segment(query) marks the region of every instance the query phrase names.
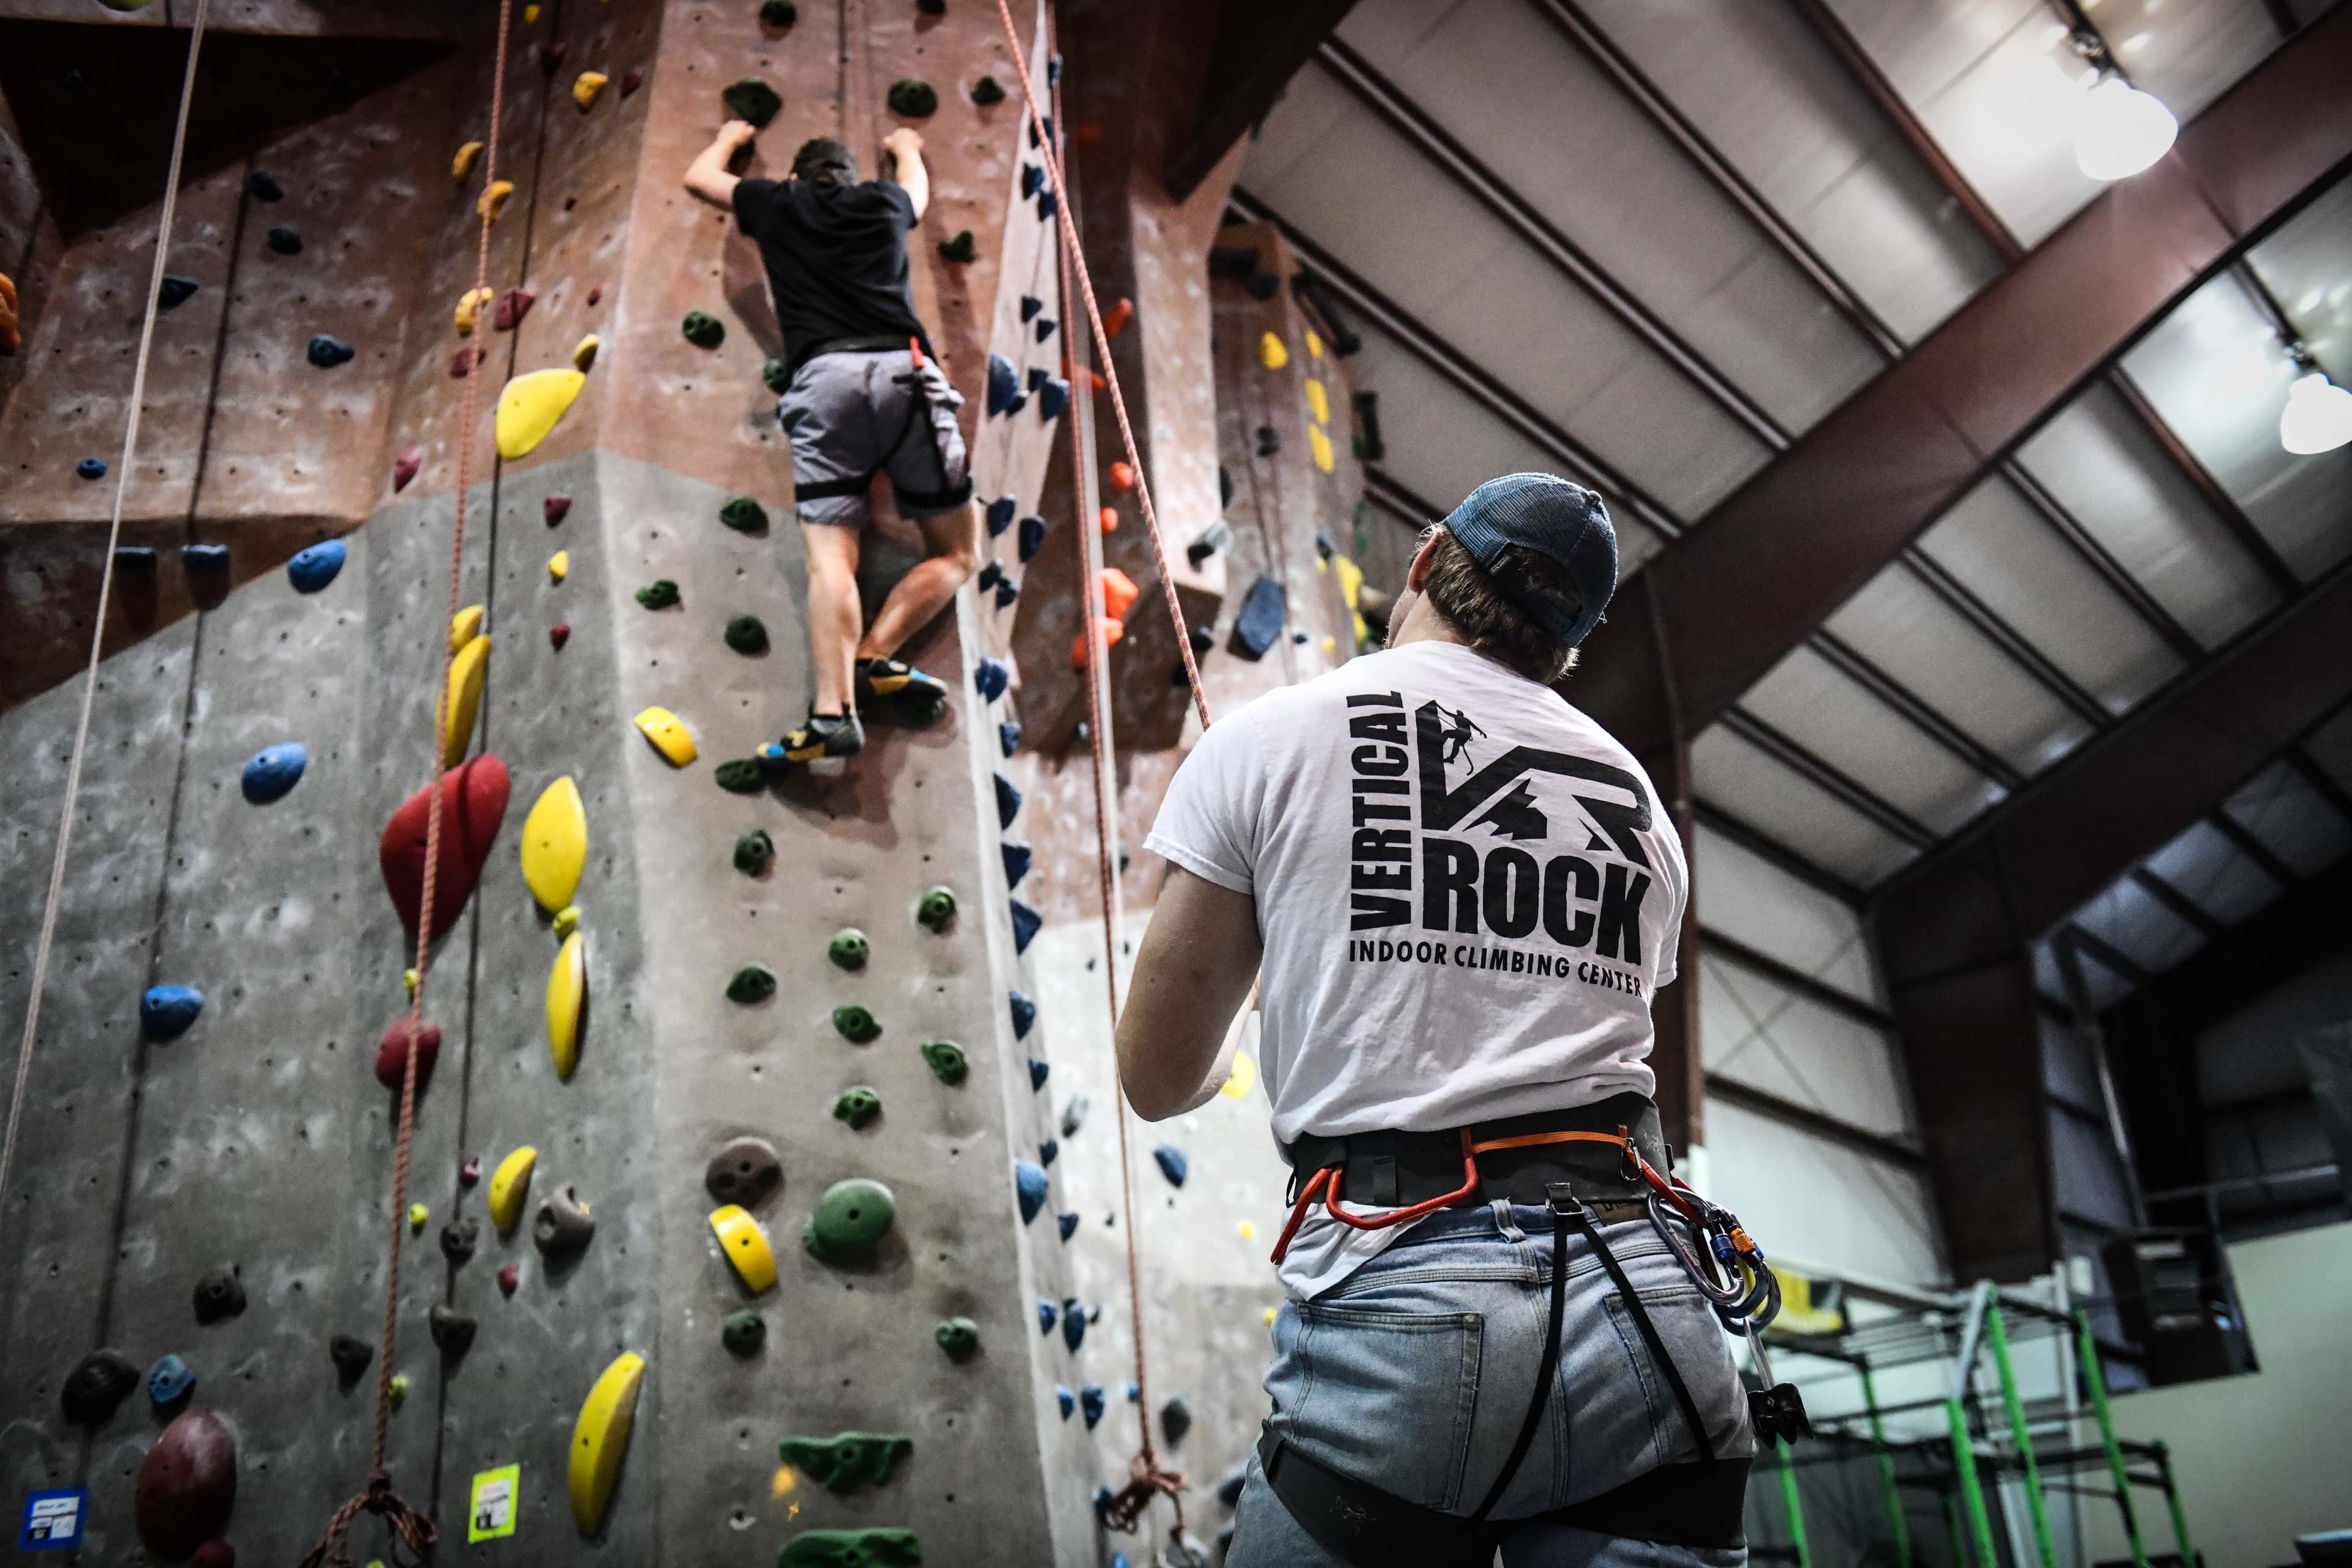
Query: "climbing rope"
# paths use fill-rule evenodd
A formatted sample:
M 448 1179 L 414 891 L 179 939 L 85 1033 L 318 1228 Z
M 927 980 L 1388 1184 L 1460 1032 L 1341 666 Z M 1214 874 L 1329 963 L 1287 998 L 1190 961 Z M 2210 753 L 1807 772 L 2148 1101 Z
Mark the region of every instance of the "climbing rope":
M 32 971 L 26 1014 L 5 1134 L 0 1140 L 0 1215 L 5 1215 L 5 1203 L 16 1153 L 39 1020 L 47 969 L 51 957 L 92 714 L 127 494 L 141 422 L 144 388 L 174 220 L 198 59 L 208 16 L 209 0 L 198 0 L 192 28 L 134 371 L 122 450 L 117 469 L 109 534 L 77 727 L 70 751 L 55 851 Z
M 434 727 L 434 773 L 430 786 L 412 997 L 396 1135 L 386 1282 L 377 1367 L 371 1471 L 366 1486 L 338 1510 L 320 1541 L 301 1561 L 301 1568 L 352 1568 L 347 1547 L 349 1528 L 362 1513 L 378 1514 L 401 1542 L 420 1557 L 430 1552 L 437 1537 L 435 1525 L 394 1491 L 385 1465 L 403 1238 L 422 1032 L 428 984 L 446 783 L 453 770 L 446 765 L 452 667 L 457 650 L 442 632 L 443 658 Z M 478 412 L 478 389 L 484 360 L 477 356 L 464 383 L 454 500 L 454 521 L 447 578 L 446 614 L 452 623 L 458 613 L 469 489 Z M 488 130 L 486 142 L 485 194 L 496 184 L 513 0 L 500 0 Z M 486 197 L 481 202 L 473 299 L 488 290 L 489 236 L 496 208 Z

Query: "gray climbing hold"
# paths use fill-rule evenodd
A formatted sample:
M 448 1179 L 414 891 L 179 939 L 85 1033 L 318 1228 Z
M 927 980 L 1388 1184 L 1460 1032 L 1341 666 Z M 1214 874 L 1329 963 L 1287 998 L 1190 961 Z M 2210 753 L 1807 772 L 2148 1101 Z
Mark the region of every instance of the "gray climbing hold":
M 1075 1212 L 1064 1212 L 1057 1215 L 1060 1238 L 1064 1243 L 1067 1243 L 1080 1226 L 1080 1215 Z
M 1163 1175 L 1171 1185 L 1181 1188 L 1184 1185 L 1189 1171 L 1189 1162 L 1183 1152 L 1171 1144 L 1162 1144 L 1154 1149 L 1153 1157 Z
M 733 865 L 737 870 L 756 877 L 765 871 L 774 855 L 772 841 L 764 830 L 753 827 L 738 837 L 733 852 Z
M 976 688 L 984 701 L 993 701 L 1003 696 L 1009 685 L 1009 669 L 1004 662 L 992 657 L 982 657 L 976 665 L 974 675 Z
M 772 996 L 777 987 L 777 979 L 772 971 L 761 964 L 751 963 L 740 966 L 730 978 L 726 988 L 726 994 L 730 1001 L 744 1005 L 759 1004 Z
M 1064 1300 L 1062 1314 L 1062 1333 L 1066 1347 L 1074 1352 L 1081 1349 L 1088 1323 L 1088 1315 L 1082 1302 L 1074 1297 Z
M 72 1425 L 93 1425 L 108 1420 L 139 1382 L 140 1373 L 134 1364 L 113 1350 L 100 1349 L 83 1357 L 64 1380 L 59 1395 L 65 1419 Z
M 916 917 L 919 924 L 935 933 L 943 933 L 953 920 L 958 907 L 953 890 L 941 885 L 927 889 L 919 901 Z
M 1014 1174 L 1019 1208 L 1023 1223 L 1029 1224 L 1043 1209 L 1048 1196 L 1048 1179 L 1043 1166 L 1025 1159 L 1015 1159 Z
M 1001 828 L 1009 828 L 1020 810 L 1023 798 L 1017 788 L 1002 774 L 993 775 L 995 795 Z
M 345 563 L 347 553 L 345 543 L 339 540 L 331 540 L 305 548 L 289 560 L 287 571 L 289 583 L 297 592 L 307 594 L 319 592 L 333 582 Z
M 868 1009 L 860 1005 L 849 1004 L 834 1008 L 832 1021 L 837 1032 L 853 1044 L 866 1044 L 882 1033 L 882 1026 Z
M 881 1113 L 882 1104 L 878 1092 L 869 1086 L 856 1085 L 845 1089 L 837 1097 L 833 1110 L 834 1117 L 846 1123 L 853 1131 L 861 1130 Z
M 533 1223 L 533 1241 L 543 1255 L 552 1259 L 571 1256 L 585 1248 L 593 1238 L 595 1225 L 587 1205 L 579 1199 L 575 1188 L 568 1186 L 542 1200 Z
M 1037 1304 L 1037 1313 L 1042 1334 L 1051 1334 L 1058 1320 L 1058 1310 L 1055 1302 L 1046 1299 L 1040 1299 Z
M 1003 756 L 1009 758 L 1017 751 L 1022 734 L 1022 727 L 1018 721 L 1007 720 L 999 723 L 997 728 L 1001 752 Z
M 1007 880 L 1007 888 L 1015 888 L 1025 877 L 1033 865 L 1034 852 L 1031 846 L 1009 840 L 1001 840 L 1000 848 Z
M 658 579 L 636 590 L 635 596 L 642 607 L 656 610 L 674 606 L 680 603 L 680 593 L 676 581 L 667 579 Z
M 1284 586 L 1271 575 L 1261 575 L 1253 583 L 1237 615 L 1229 643 L 1233 652 L 1253 662 L 1260 659 L 1277 643 L 1287 611 Z
M 1042 546 L 1046 532 L 1047 525 L 1042 516 L 1032 515 L 1020 520 L 1016 548 L 1017 559 L 1024 564 L 1032 560 Z
M 1087 1427 L 1091 1430 L 1099 1421 L 1105 1413 L 1107 1403 L 1106 1392 L 1100 1385 L 1087 1384 L 1080 1389 L 1079 1401 Z
M 971 100 L 977 106 L 987 107 L 1003 101 L 1007 95 L 1003 86 L 991 75 L 983 75 L 973 84 L 970 93 Z
M 352 346 L 327 334 L 316 334 L 309 341 L 307 357 L 312 365 L 320 368 L 332 368 L 348 363 L 355 357 L 357 352 Z
M 140 1004 L 140 1019 L 143 1032 L 151 1038 L 161 1040 L 175 1039 L 194 1024 L 205 1003 L 201 991 L 186 985 L 167 984 L 152 987 L 142 994 Z
M 852 927 L 837 931 L 828 942 L 828 958 L 839 968 L 854 972 L 864 968 L 870 955 L 870 943 L 863 931 Z
M 745 121 L 758 128 L 764 128 L 782 107 L 781 97 L 765 83 L 753 77 L 738 80 L 721 90 L 722 101 L 732 117 Z
M 1055 377 L 1050 379 L 1037 391 L 1038 404 L 1042 423 L 1050 424 L 1060 418 L 1067 405 L 1070 384 L 1066 379 Z M 1045 329 L 1049 331 L 1051 323 L 1045 323 Z
M 235 1265 L 226 1265 L 207 1271 L 198 1279 L 193 1292 L 194 1311 L 199 1325 L 205 1325 L 241 1314 L 247 1308 L 247 1296 Z
M 329 1354 L 337 1371 L 339 1381 L 347 1387 L 356 1383 L 372 1363 L 374 1352 L 373 1346 L 354 1336 L 338 1333 L 329 1341 Z
M 723 1321 L 721 1335 L 723 1347 L 738 1357 L 749 1357 L 759 1352 L 764 1342 L 766 1326 L 763 1318 L 755 1310 L 744 1309 L 732 1313 Z
M 990 537 L 1001 535 L 1013 522 L 1017 510 L 1017 498 L 1010 494 L 998 497 L 988 504 L 984 514 Z
M 1048 1062 L 1033 1058 L 1027 1059 L 1033 1091 L 1041 1090 L 1047 1080 L 1050 1069 Z
M 741 614 L 731 617 L 723 628 L 723 639 L 733 651 L 748 657 L 766 652 L 770 646 L 770 638 L 764 624 L 755 616 Z
M 250 174 L 247 182 L 247 189 L 255 200 L 266 203 L 274 203 L 283 198 L 285 193 L 279 182 L 268 171 L 256 170 Z
M 1062 1137 L 1074 1137 L 1079 1131 L 1090 1108 L 1090 1099 L 1082 1093 L 1074 1095 L 1065 1108 L 1058 1123 Z
M 109 469 L 105 460 L 96 458 L 86 458 L 78 462 L 76 471 L 81 479 L 93 481 L 104 478 Z
M 1192 1426 L 1192 1415 L 1188 1405 L 1181 1396 L 1172 1396 L 1160 1406 L 1160 1418 L 1166 1441 L 1171 1446 L 1180 1445 Z
M 145 1385 L 151 1403 L 158 1408 L 169 1407 L 188 1396 L 195 1384 L 195 1374 L 177 1354 L 167 1353 L 152 1363 L 146 1375 Z
M 1016 954 L 1024 952 L 1041 927 L 1043 919 L 1039 912 L 1018 899 L 1008 900 L 1015 945 Z
M 300 742 L 283 742 L 266 748 L 247 761 L 241 773 L 241 789 L 246 799 L 252 804 L 268 804 L 289 794 L 300 780 L 307 765 L 307 750 Z
M 476 1319 L 436 1302 L 428 1312 L 428 1331 L 433 1342 L 445 1356 L 454 1360 L 464 1356 L 472 1344 L 478 1331 Z
M 1019 390 L 1018 373 L 1013 363 L 1001 353 L 992 353 L 989 357 L 987 371 L 986 410 L 991 416 L 1006 413 Z
M 290 226 L 275 226 L 267 231 L 264 243 L 271 252 L 283 256 L 291 257 L 299 254 L 303 248 L 303 241 L 299 231 Z
M 935 1330 L 935 1340 L 940 1348 L 951 1360 L 961 1361 L 968 1359 L 978 1351 L 980 1340 L 977 1325 L 970 1318 L 955 1317 L 942 1321 Z
M 471 1216 L 450 1221 L 444 1226 L 439 1237 L 440 1251 L 453 1266 L 463 1266 L 475 1253 L 479 1240 L 479 1222 Z
M 951 1086 L 961 1084 L 969 1075 L 969 1063 L 965 1053 L 957 1043 L 947 1040 L 923 1041 L 919 1048 L 934 1075 L 942 1083 Z
M 856 1261 L 870 1256 L 891 1229 L 895 1219 L 895 1201 L 887 1186 L 866 1178 L 852 1178 L 836 1184 L 824 1194 L 803 1230 L 803 1247 L 820 1260 L 834 1263 Z
M 754 498 L 748 495 L 735 495 L 720 505 L 719 512 L 719 521 L 728 527 L 738 531 L 751 533 L 764 531 L 769 526 L 770 517 L 763 506 Z
M 917 79 L 908 78 L 895 81 L 887 90 L 886 100 L 891 112 L 908 118 L 926 118 L 936 112 L 938 106 L 937 91 L 928 83 Z
M 716 318 L 702 310 L 693 310 L 687 313 L 681 321 L 681 333 L 688 342 L 698 347 L 708 350 L 719 348 L 726 334 L 725 325 Z
M 1066 1421 L 1076 1410 L 1076 1397 L 1075 1392 L 1066 1385 L 1056 1384 L 1055 1394 L 1062 1419 Z
M 971 229 L 959 230 L 950 239 L 940 242 L 937 248 L 941 258 L 952 263 L 968 264 L 977 260 L 976 244 Z
M 766 769 L 759 758 L 730 759 L 719 764 L 714 771 L 714 780 L 723 790 L 742 795 L 758 794 L 766 783 Z
M 706 1189 L 720 1203 L 749 1208 L 757 1207 L 782 1187 L 784 1179 L 777 1149 L 766 1140 L 747 1136 L 732 1140 L 715 1153 L 706 1167 Z

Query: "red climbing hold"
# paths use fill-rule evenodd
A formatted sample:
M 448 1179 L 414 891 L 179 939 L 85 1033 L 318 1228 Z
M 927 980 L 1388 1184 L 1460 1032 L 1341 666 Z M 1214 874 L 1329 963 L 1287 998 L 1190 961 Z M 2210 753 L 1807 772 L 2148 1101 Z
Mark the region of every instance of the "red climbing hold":
M 374 1063 L 374 1077 L 386 1088 L 398 1092 L 406 1070 L 413 1021 L 404 1015 L 388 1026 L 380 1039 Z M 415 1086 L 420 1096 L 428 1086 L 441 1044 L 441 1030 L 439 1025 L 426 1020 L 414 1034 L 419 1047 Z
M 235 1441 L 226 1424 L 211 1409 L 194 1406 L 167 1425 L 142 1463 L 134 1487 L 137 1531 L 148 1549 L 160 1558 L 185 1558 L 226 1530 L 235 1499 L 236 1474 Z
M 1118 338 L 1131 320 L 1134 308 L 1131 299 L 1122 296 L 1104 315 L 1104 331 L 1108 339 L 1114 340 Z
M 467 1157 L 461 1164 L 458 1173 L 458 1179 L 462 1187 L 471 1188 L 479 1183 L 482 1161 L 478 1153 Z
M 1119 516 L 1116 509 L 1108 506 L 1101 509 L 1098 518 L 1099 531 L 1106 533 L 1117 531 L 1119 525 Z
M 1133 489 L 1136 484 L 1135 469 L 1124 460 L 1111 463 L 1108 472 L 1108 481 L 1114 492 L 1124 492 Z
M 469 897 L 487 860 L 508 805 L 510 784 L 509 770 L 497 756 L 486 752 L 441 776 L 443 806 L 433 931 L 443 933 Z M 380 861 L 387 890 L 406 930 L 415 931 L 422 907 L 426 832 L 432 786 L 421 788 L 393 815 L 380 840 Z
M 554 494 L 544 498 L 542 504 L 543 516 L 547 525 L 552 527 L 563 521 L 572 505 L 572 498 L 567 495 Z
M 510 289 L 499 296 L 495 308 L 493 324 L 495 331 L 513 331 L 528 314 L 536 299 L 534 292 L 520 289 Z
M 510 1298 L 519 1287 L 519 1266 L 513 1263 L 509 1263 L 499 1268 L 497 1280 L 501 1292 Z
M 586 304 L 591 307 L 594 307 L 601 301 L 602 289 L 599 285 L 592 288 L 586 298 Z
M 452 379 L 464 379 L 475 364 L 478 363 L 483 356 L 483 351 L 470 347 L 459 349 L 453 353 L 449 367 L 449 374 Z
M 565 646 L 571 632 L 568 623 L 558 623 L 550 627 L 549 634 L 551 647 L 559 651 Z
M 625 72 L 619 82 L 619 93 L 625 99 L 635 93 L 643 84 L 645 74 L 643 67 L 635 67 Z
M 402 450 L 396 458 L 393 471 L 393 488 L 395 493 L 404 490 L 420 470 L 424 451 L 421 445 L 411 445 Z

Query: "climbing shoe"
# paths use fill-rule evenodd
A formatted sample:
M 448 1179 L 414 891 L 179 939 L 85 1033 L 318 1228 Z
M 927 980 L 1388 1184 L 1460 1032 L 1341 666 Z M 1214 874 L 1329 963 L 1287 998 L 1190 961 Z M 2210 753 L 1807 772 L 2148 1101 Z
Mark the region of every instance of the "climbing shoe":
M 803 763 L 824 758 L 845 758 L 861 751 L 864 742 L 864 731 L 856 712 L 842 715 L 820 715 L 812 713 L 803 725 L 785 736 L 780 744 L 782 759 L 789 763 Z
M 944 707 L 949 693 L 944 683 L 899 661 L 879 658 L 858 660 L 855 671 L 856 691 L 861 703 L 886 704 L 902 710 L 935 712 Z

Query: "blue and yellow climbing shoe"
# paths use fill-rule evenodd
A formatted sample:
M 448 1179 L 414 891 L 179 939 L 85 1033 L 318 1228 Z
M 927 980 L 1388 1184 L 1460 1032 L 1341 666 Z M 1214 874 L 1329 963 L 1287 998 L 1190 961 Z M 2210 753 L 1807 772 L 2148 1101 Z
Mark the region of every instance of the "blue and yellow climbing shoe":
M 763 762 L 774 752 L 780 752 L 782 762 L 794 765 L 826 758 L 845 758 L 861 751 L 864 742 L 864 731 L 856 712 L 842 715 L 819 715 L 813 712 L 803 725 L 786 735 L 776 748 L 763 748 Z
M 877 658 L 857 660 L 855 668 L 856 692 L 861 704 L 886 706 L 898 712 L 935 716 L 945 708 L 948 693 L 946 686 L 938 679 L 897 660 Z

